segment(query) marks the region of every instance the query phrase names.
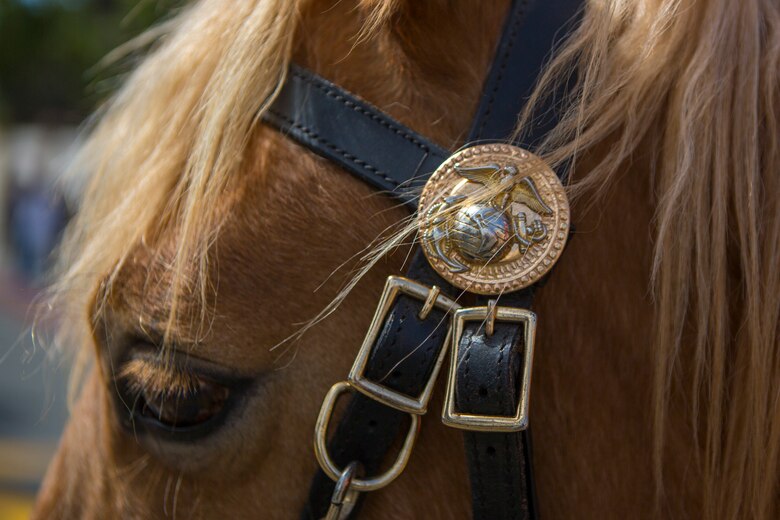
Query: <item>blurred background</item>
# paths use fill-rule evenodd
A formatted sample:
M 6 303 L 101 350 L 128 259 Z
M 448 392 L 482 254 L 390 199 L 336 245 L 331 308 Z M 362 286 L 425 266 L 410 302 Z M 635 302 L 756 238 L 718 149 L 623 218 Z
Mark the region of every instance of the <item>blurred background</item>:
M 108 53 L 168 14 L 181 0 L 0 0 L 0 520 L 26 519 L 46 468 L 68 416 L 66 398 L 67 362 L 50 356 L 32 340 L 30 306 L 47 282 L 47 271 L 63 228 L 78 209 L 79 182 L 62 183 L 62 176 L 78 144 L 82 122 L 115 89 L 132 65 L 132 58 L 107 66 L 101 61 Z M 46 324 L 41 322 L 39 334 L 46 335 Z

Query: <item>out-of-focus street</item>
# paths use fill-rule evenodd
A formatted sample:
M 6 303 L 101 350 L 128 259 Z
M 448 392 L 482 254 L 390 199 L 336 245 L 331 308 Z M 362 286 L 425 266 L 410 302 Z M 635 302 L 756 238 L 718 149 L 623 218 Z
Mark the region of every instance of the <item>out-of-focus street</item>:
M 26 306 L 37 292 L 6 270 L 0 273 L 0 511 L 0 518 L 7 520 L 27 517 L 32 500 L 54 450 L 67 417 L 66 400 L 66 369 L 48 362 L 43 351 L 33 346 Z
M 58 238 L 68 219 L 67 203 L 57 185 L 75 143 L 77 132 L 71 127 L 52 128 L 39 125 L 22 125 L 0 134 L 0 227 L 0 519 L 26 518 L 35 493 L 56 446 L 67 417 L 66 394 L 67 368 L 64 357 L 47 355 L 47 338 L 49 331 L 45 322 L 34 324 L 40 336 L 35 339 L 32 333 L 35 315 L 34 304 L 39 298 Z
M 52 326 L 44 320 L 35 325 L 39 340 L 34 341 L 31 333 L 35 312 L 31 305 L 41 298 L 42 292 L 51 280 L 49 270 L 55 260 L 56 248 L 64 227 L 77 210 L 81 187 L 78 179 L 64 183 L 62 179 L 77 145 L 79 126 L 97 106 L 109 96 L 129 67 L 122 59 L 110 65 L 100 62 L 108 53 L 144 30 L 183 0 L 0 0 L 0 520 L 28 519 L 38 489 L 68 417 L 67 401 L 68 357 L 46 355 Z

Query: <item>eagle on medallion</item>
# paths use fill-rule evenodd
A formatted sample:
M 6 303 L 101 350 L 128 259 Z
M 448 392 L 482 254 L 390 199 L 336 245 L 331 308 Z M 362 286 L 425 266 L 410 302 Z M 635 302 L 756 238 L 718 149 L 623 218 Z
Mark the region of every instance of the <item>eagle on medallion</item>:
M 471 267 L 452 255 L 451 251 L 456 251 L 465 259 L 482 265 L 502 259 L 516 243 L 521 254 L 526 252 L 532 245 L 546 239 L 549 230 L 539 217 L 552 215 L 553 210 L 544 202 L 531 176 L 519 177 L 516 166 L 491 163 L 479 166 L 467 167 L 456 164 L 454 168 L 458 175 L 471 182 L 480 184 L 496 195 L 484 203 L 465 204 L 458 208 L 454 206 L 469 198 L 464 194 L 447 196 L 430 207 L 425 216 L 428 224 L 423 234 L 423 241 L 427 248 L 446 265 L 452 273 L 469 271 Z M 515 211 L 513 204 L 523 205 L 533 213 L 530 225 L 525 210 Z

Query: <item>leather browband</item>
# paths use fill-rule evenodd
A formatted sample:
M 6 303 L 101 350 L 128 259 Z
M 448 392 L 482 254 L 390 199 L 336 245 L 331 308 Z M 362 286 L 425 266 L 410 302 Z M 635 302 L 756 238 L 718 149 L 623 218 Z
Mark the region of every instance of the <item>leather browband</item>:
M 354 95 L 300 67 L 292 66 L 277 99 L 263 116 L 265 121 L 317 154 L 331 160 L 378 189 L 388 191 L 415 210 L 416 192 L 430 174 L 451 154 Z M 511 7 L 467 142 L 479 140 L 503 141 L 511 134 L 520 112 L 554 47 L 566 36 L 577 21 L 583 0 L 514 0 Z M 469 468 L 475 520 L 529 519 L 537 517 L 531 470 L 530 431 L 513 433 L 463 432 Z M 424 320 L 417 317 L 423 303 L 402 295 L 394 304 L 373 347 L 366 369 L 366 377 L 407 395 L 417 395 L 428 379 L 447 332 L 441 311 L 433 311 Z M 510 415 L 517 401 L 516 382 L 520 369 L 517 348 L 522 342 L 524 328 L 515 324 L 496 324 L 495 333 L 488 338 L 481 324 L 473 321 L 465 326 L 459 350 L 461 356 L 468 356 L 466 376 L 459 368 L 455 402 L 461 411 L 479 414 Z M 333 460 L 342 468 L 353 461 L 361 461 L 368 475 L 378 472 L 404 423 L 406 414 L 356 392 L 339 421 L 328 447 Z M 316 472 L 302 516 L 306 520 L 322 518 L 328 510 L 335 483 L 321 471 Z M 460 294 L 431 269 L 421 250 L 416 251 L 406 276 L 428 286 L 437 285 L 443 293 L 453 298 Z M 558 120 L 555 109 L 540 111 L 546 119 L 537 120 L 518 145 L 533 150 Z M 531 308 L 534 286 L 501 297 L 501 305 Z
M 264 115 L 265 121 L 279 128 L 285 134 L 322 156 L 336 163 L 376 188 L 389 192 L 409 205 L 410 209 L 416 209 L 419 190 L 430 175 L 451 153 L 394 120 L 373 106 L 326 80 L 293 64 L 289 70 L 287 80 L 273 104 Z

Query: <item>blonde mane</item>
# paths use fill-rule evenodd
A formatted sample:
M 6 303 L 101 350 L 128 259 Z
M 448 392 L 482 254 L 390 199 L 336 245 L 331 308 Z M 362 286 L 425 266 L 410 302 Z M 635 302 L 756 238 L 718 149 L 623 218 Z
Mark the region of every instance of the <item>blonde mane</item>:
M 521 132 L 547 91 L 577 71 L 577 88 L 566 102 L 566 115 L 541 150 L 556 164 L 588 154 L 601 159 L 589 172 L 577 172 L 570 190 L 577 197 L 603 192 L 618 174 L 630 172 L 632 161 L 650 162 L 657 209 L 653 238 L 655 251 L 652 286 L 657 306 L 654 414 L 656 483 L 662 500 L 668 403 L 672 392 L 687 396 L 703 481 L 701 498 L 708 518 L 767 518 L 777 515 L 780 454 L 780 355 L 777 350 L 780 315 L 780 142 L 780 6 L 772 0 L 589 0 L 583 24 L 549 66 L 517 130 Z M 108 295 L 114 279 L 138 243 L 150 242 L 175 222 L 178 245 L 169 267 L 172 274 L 170 326 L 174 324 L 185 288 L 208 299 L 208 251 L 220 230 L 221 218 L 216 209 L 230 178 L 239 174 L 250 136 L 284 76 L 293 52 L 300 13 L 308 1 L 276 0 L 234 2 L 228 10 L 220 0 L 201 0 L 156 31 L 149 55 L 102 111 L 74 169 L 91 173 L 83 204 L 62 248 L 63 268 L 53 292 L 53 307 L 74 313 L 64 322 L 75 324 L 69 343 L 89 344 L 89 325 L 83 314 L 97 293 Z M 401 0 L 362 0 L 367 22 L 360 38 L 370 38 L 386 29 Z M 198 272 L 188 273 L 193 258 Z

